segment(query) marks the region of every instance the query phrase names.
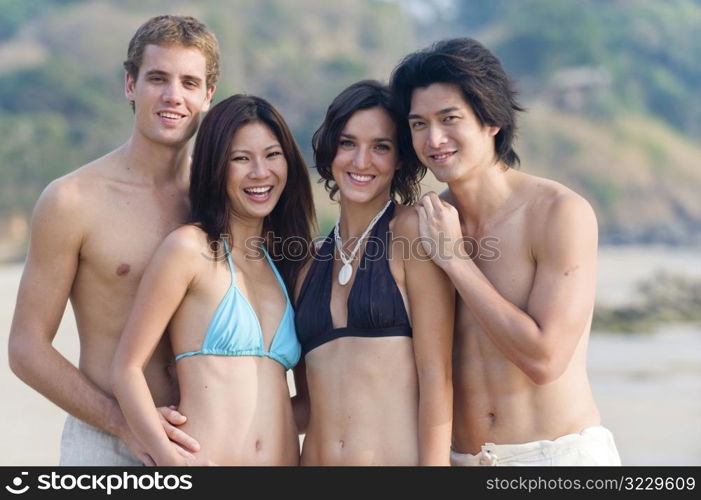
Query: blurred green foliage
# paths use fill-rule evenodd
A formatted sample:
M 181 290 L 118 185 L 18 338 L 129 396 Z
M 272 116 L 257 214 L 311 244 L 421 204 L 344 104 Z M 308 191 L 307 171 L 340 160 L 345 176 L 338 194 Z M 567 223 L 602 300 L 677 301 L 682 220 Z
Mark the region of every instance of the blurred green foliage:
M 526 171 L 559 180 L 585 195 L 595 206 L 605 242 L 611 230 L 623 232 L 622 240 L 649 241 L 662 235 L 670 241 L 682 241 L 693 227 L 701 230 L 701 201 L 694 194 L 701 186 L 701 176 L 686 167 L 697 158 L 698 148 L 686 145 L 701 137 L 701 64 L 701 36 L 701 0 L 455 0 L 452 4 L 442 0 L 328 2 L 323 0 L 177 0 L 98 0 L 0 0 L 0 219 L 9 213 L 29 214 L 41 190 L 52 179 L 114 149 L 128 137 L 133 116 L 123 97 L 121 65 L 130 36 L 147 17 L 165 12 L 198 16 L 218 35 L 222 51 L 222 75 L 214 101 L 240 91 L 265 96 L 284 113 L 311 167 L 310 140 L 332 98 L 344 87 L 361 78 L 387 79 L 392 68 L 405 54 L 435 40 L 457 35 L 476 37 L 496 53 L 517 80 L 529 109 L 518 145 Z M 576 98 L 576 107 L 565 107 L 551 94 L 555 84 L 571 68 L 592 68 L 610 77 L 610 82 Z M 626 230 L 644 226 L 664 226 L 664 231 Z M 636 125 L 619 133 L 629 121 Z M 682 214 L 682 226 L 672 220 Z M 548 105 L 547 113 L 536 112 Z
M 220 41 L 222 74 L 214 102 L 243 91 L 267 98 L 282 111 L 308 160 L 312 158 L 310 140 L 333 96 L 355 80 L 369 77 L 387 79 L 387 71 L 402 54 L 412 49 L 411 19 L 397 4 L 376 0 L 363 0 L 342 5 L 318 0 L 211 0 L 205 4 L 193 1 L 172 2 L 160 0 L 146 2 L 111 0 L 92 2 L 61 0 L 32 2 L 0 0 L 0 129 L 1 170 L 0 218 L 7 213 L 29 214 L 39 194 L 49 181 L 118 147 L 130 134 L 132 115 L 122 93 L 122 63 L 130 37 L 142 22 L 154 15 L 167 12 L 198 17 L 214 31 Z M 3 66 L 2 37 L 10 50 L 26 50 L 27 40 L 44 52 L 42 59 L 33 63 Z M 12 37 L 22 31 L 21 43 L 14 46 Z
M 484 34 L 489 46 L 501 59 L 506 69 L 516 77 L 532 77 L 542 83 L 560 69 L 570 66 L 592 66 L 604 68 L 611 74 L 619 108 L 649 112 L 660 117 L 689 135 L 701 137 L 701 101 L 698 97 L 698 90 L 701 86 L 701 36 L 701 0 L 579 0 L 575 1 L 543 0 L 456 0 L 456 25 L 472 36 Z
M 80 66 L 74 62 L 57 56 L 50 59 L 40 66 L 21 70 L 11 73 L 0 80 L 0 108 L 3 112 L 30 115 L 35 113 L 50 112 L 61 114 L 73 123 L 77 130 L 87 127 L 86 120 L 109 110 L 113 103 L 106 102 L 102 92 L 106 82 L 82 72 Z
M 0 0 L 0 41 L 11 38 L 18 31 L 22 25 L 32 19 L 47 12 L 54 8 L 68 5 L 74 3 L 80 2 L 86 0 Z

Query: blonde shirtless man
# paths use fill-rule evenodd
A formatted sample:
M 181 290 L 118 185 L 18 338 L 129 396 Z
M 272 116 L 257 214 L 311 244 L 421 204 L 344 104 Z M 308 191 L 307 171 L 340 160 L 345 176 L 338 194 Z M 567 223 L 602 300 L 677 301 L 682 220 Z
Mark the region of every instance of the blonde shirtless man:
M 208 110 L 219 74 L 219 51 L 216 37 L 200 22 L 191 17 L 157 16 L 142 24 L 130 42 L 125 67 L 125 94 L 135 113 L 132 135 L 126 143 L 110 153 L 51 183 L 43 192 L 34 210 L 29 251 L 19 290 L 9 343 L 10 366 L 19 378 L 68 412 L 61 442 L 61 465 L 137 465 L 154 463 L 129 428 L 110 389 L 110 365 L 143 271 L 161 240 L 185 220 L 189 209 L 187 198 L 190 162 L 188 142 L 197 130 L 201 112 Z M 171 346 L 164 341 L 158 347 L 144 373 L 171 439 L 194 452 L 199 445 L 176 428 L 185 418 L 168 406 L 178 402 Z M 78 369 L 52 347 L 52 343 L 69 297 L 75 314 L 80 344 L 80 360 Z
M 620 465 L 612 435 L 601 423 L 586 372 L 586 354 L 595 296 L 597 240 L 597 221 L 587 200 L 561 184 L 512 169 L 520 161 L 512 146 L 515 129 L 515 113 L 521 111 L 509 80 L 496 57 L 474 39 L 462 38 L 440 42 L 406 57 L 393 72 L 391 87 L 406 119 L 400 132 L 412 144 L 417 158 L 449 187 L 440 198 L 436 193 L 425 194 L 417 207 L 424 247 L 431 252 L 434 262 L 446 272 L 458 291 L 453 358 L 454 410 L 451 464 L 458 465 Z

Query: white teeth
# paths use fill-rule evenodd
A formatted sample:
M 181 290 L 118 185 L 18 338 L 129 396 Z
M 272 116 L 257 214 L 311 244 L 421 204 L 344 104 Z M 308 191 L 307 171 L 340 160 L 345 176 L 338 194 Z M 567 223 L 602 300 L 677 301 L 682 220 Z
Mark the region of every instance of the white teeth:
M 373 179 L 374 176 L 368 175 L 361 175 L 350 173 L 349 172 L 350 177 L 360 182 L 367 182 Z
M 441 160 L 446 158 L 452 155 L 451 151 L 447 153 L 445 153 L 434 155 L 431 157 L 437 160 Z
M 260 187 L 256 187 L 246 188 L 243 190 L 248 193 L 255 194 L 263 194 L 269 192 L 272 188 L 272 186 L 264 186 Z
M 181 117 L 182 116 L 174 113 L 162 112 L 163 113 L 159 113 L 159 116 L 172 119 L 177 119 Z

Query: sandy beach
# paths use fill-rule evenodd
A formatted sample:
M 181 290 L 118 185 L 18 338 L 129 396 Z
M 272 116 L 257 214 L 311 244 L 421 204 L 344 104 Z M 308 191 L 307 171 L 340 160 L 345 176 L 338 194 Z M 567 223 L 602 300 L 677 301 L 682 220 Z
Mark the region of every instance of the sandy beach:
M 589 361 L 591 382 L 602 416 L 602 423 L 614 433 L 624 465 L 701 465 L 701 325 L 664 325 L 656 333 L 635 335 L 594 333 L 590 342 Z M 55 465 L 58 461 L 60 436 L 65 413 L 19 380 L 11 372 L 7 363 L 7 339 L 22 269 L 21 265 L 0 266 L 0 336 L 3 361 L 0 365 L 0 385 L 3 389 L 4 409 L 1 418 L 0 443 L 5 451 L 0 459 L 0 465 Z M 645 277 L 660 268 L 701 275 L 701 257 L 698 252 L 629 248 L 625 249 L 604 249 L 600 254 L 598 298 L 607 302 L 622 301 L 633 292 L 635 280 Z M 75 364 L 78 360 L 78 348 L 73 317 L 69 307 L 53 345 Z

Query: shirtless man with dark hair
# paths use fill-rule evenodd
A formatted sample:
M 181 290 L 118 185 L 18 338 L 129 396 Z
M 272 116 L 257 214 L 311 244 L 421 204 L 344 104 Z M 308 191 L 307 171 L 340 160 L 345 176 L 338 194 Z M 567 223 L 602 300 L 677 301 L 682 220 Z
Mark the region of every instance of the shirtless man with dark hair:
M 610 431 L 600 425 L 600 416 L 591 391 L 586 371 L 586 355 L 595 296 L 597 241 L 597 221 L 588 201 L 559 183 L 526 174 L 511 168 L 520 161 L 512 146 L 516 126 L 515 113 L 521 110 L 510 82 L 496 57 L 475 40 L 463 38 L 444 41 L 407 56 L 393 72 L 391 87 L 406 119 L 400 130 L 420 161 L 449 189 L 440 197 L 435 193 L 425 194 L 418 206 L 421 236 L 435 243 L 430 250 L 435 261 L 451 279 L 460 296 L 456 309 L 454 348 L 454 411 L 451 462 L 455 465 L 616 465 L 621 463 Z M 488 236 L 499 257 L 477 255 L 464 242 L 479 242 Z
M 110 153 L 51 183 L 43 192 L 34 210 L 29 250 L 19 290 L 9 343 L 10 366 L 18 377 L 69 413 L 61 441 L 61 465 L 136 465 L 153 463 L 129 428 L 110 388 L 110 365 L 143 271 L 161 240 L 187 218 L 190 157 L 188 142 L 197 130 L 201 112 L 208 110 L 219 75 L 219 50 L 216 38 L 202 23 L 191 17 L 157 16 L 142 25 L 131 40 L 125 67 L 125 94 L 135 113 L 132 135 L 124 144 Z M 174 378 L 172 349 L 165 341 L 159 345 L 144 373 L 171 439 L 195 452 L 198 444 L 176 428 L 185 418 L 167 406 L 178 403 L 177 384 Z M 80 361 L 78 369 L 51 346 L 69 298 L 75 314 L 80 342 Z

